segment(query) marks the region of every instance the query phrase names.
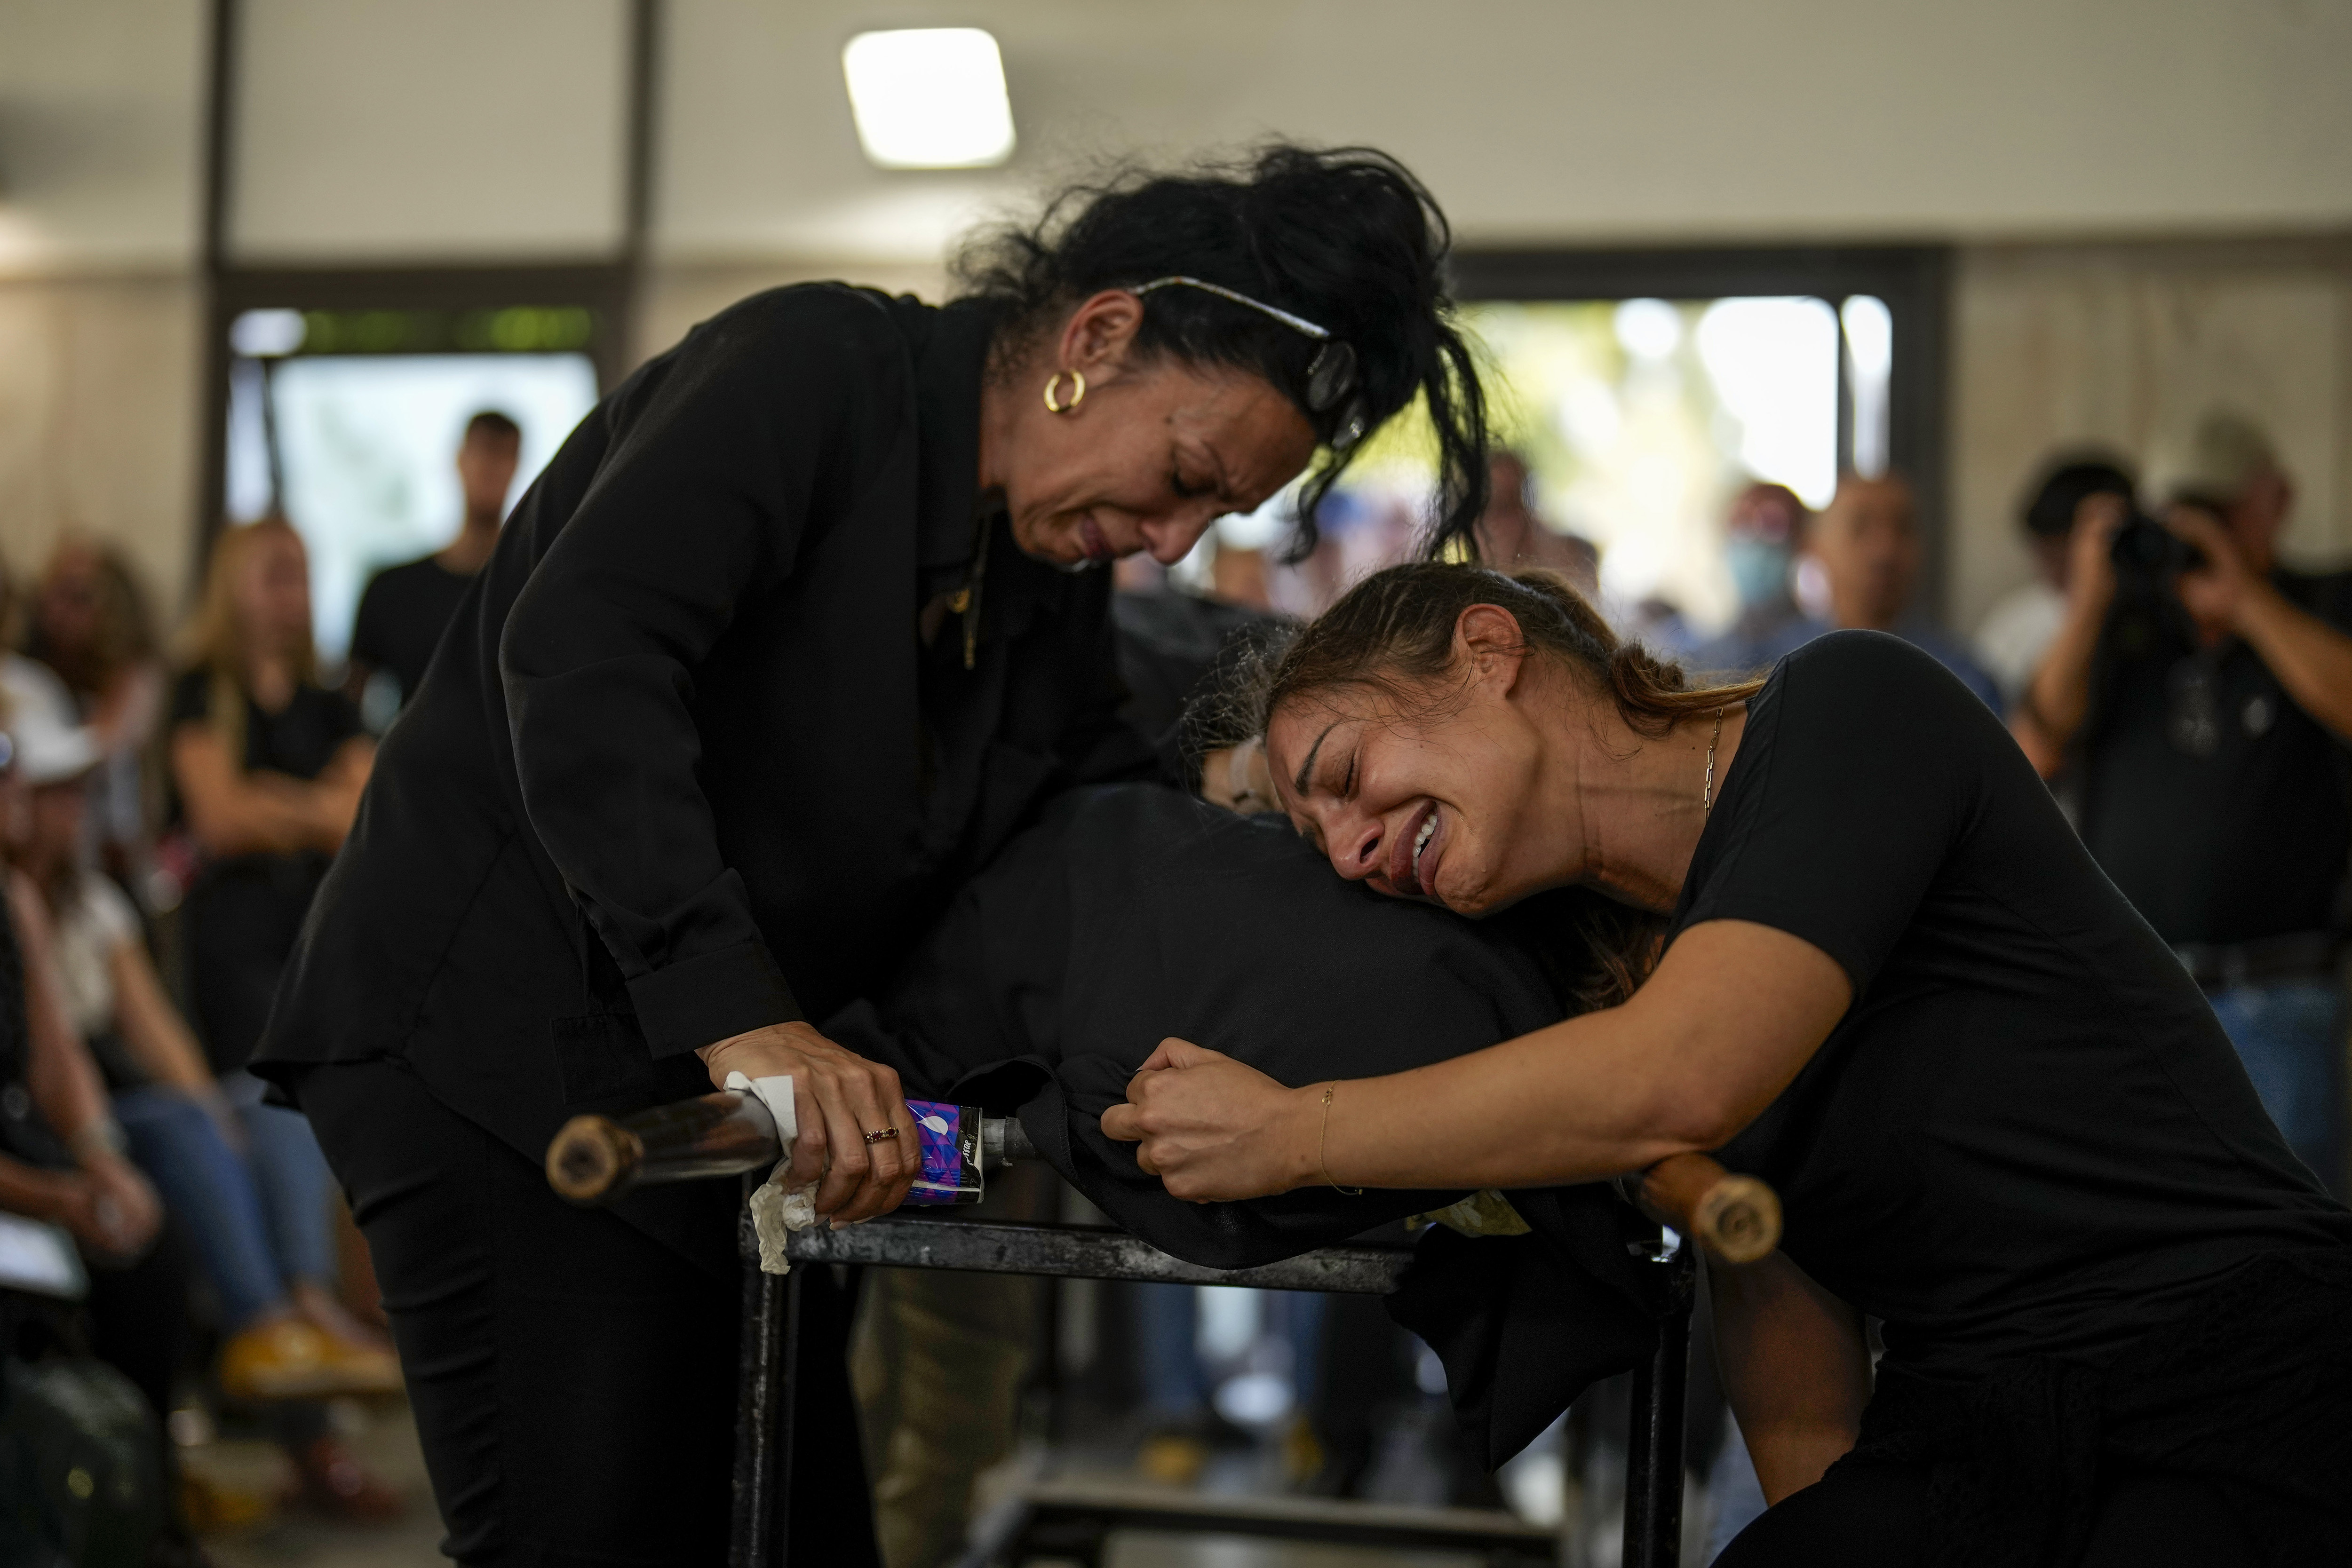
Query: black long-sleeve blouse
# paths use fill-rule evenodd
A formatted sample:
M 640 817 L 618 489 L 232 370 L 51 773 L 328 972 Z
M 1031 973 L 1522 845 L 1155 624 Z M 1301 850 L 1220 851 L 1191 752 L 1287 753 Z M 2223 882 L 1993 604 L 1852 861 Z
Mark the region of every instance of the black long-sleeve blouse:
M 257 1061 L 282 1079 L 293 1064 L 390 1057 L 406 1059 L 439 1096 L 532 1155 L 569 1111 L 697 1091 L 696 1047 L 766 1024 L 828 1014 L 876 983 L 962 873 L 982 862 L 1046 794 L 1069 783 L 1149 773 L 1150 750 L 1118 721 L 1107 574 L 1069 575 L 1020 555 L 1001 517 L 977 521 L 978 403 L 992 319 L 974 304 L 937 308 L 836 284 L 781 288 L 739 303 L 635 373 L 583 422 L 527 493 L 382 749 L 353 832 L 322 888 Z M 916 628 L 923 601 L 962 581 L 984 536 L 987 562 L 970 664 L 958 622 L 925 646 Z

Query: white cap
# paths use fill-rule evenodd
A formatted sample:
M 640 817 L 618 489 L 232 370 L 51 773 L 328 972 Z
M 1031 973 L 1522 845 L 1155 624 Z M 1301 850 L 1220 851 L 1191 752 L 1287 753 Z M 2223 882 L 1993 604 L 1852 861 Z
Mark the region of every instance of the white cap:
M 2191 438 L 2178 447 L 2160 450 L 2149 462 L 2148 495 L 2162 502 L 2186 497 L 2227 503 L 2241 496 L 2251 484 L 2266 474 L 2278 472 L 2280 466 L 2273 445 L 2260 426 L 2248 417 L 2224 409 L 2208 413 L 2200 422 Z
M 100 760 L 101 752 L 92 729 L 80 722 L 72 698 L 61 681 L 43 665 L 19 654 L 0 660 L 0 694 L 6 705 L 5 728 L 12 747 L 14 761 L 26 782 L 35 788 L 70 780 L 87 772 Z

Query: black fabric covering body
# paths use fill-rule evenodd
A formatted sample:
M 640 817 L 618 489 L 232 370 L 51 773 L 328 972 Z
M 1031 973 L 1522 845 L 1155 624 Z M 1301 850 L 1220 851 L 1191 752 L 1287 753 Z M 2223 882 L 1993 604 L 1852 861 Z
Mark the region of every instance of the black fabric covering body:
M 1385 899 L 1341 880 L 1279 820 L 1237 818 L 1163 787 L 1132 784 L 1066 795 L 961 894 L 879 1003 L 856 1003 L 825 1025 L 841 1044 L 898 1065 L 911 1091 L 1017 1113 L 1045 1157 L 1118 1224 L 1179 1258 L 1217 1268 L 1248 1267 L 1339 1242 L 1400 1217 L 1444 1206 L 1459 1192 L 1304 1190 L 1245 1203 L 1194 1204 L 1174 1198 L 1100 1130 L 1098 1119 L 1163 1038 L 1175 1035 L 1233 1055 L 1290 1084 L 1391 1073 L 1478 1050 L 1564 1017 L 1555 967 L 1576 938 L 1550 899 L 1475 925 L 1433 907 Z M 1654 1343 L 1649 1281 L 1626 1249 L 1643 1223 L 1601 1186 L 1514 1195 L 1536 1235 L 1474 1239 L 1433 1230 L 1391 1312 L 1440 1352 L 1458 1413 L 1491 1467 L 1525 1446 L 1591 1381 L 1631 1366 Z

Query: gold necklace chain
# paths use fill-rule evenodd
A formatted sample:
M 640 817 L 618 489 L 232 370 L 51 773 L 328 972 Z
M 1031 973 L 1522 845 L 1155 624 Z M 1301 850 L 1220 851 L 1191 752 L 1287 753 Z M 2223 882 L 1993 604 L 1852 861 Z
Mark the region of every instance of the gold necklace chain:
M 1711 816 L 1712 800 L 1712 780 L 1717 745 L 1719 741 L 1725 708 L 1719 708 L 1715 711 L 1715 724 L 1707 753 L 1702 797 L 1703 820 Z

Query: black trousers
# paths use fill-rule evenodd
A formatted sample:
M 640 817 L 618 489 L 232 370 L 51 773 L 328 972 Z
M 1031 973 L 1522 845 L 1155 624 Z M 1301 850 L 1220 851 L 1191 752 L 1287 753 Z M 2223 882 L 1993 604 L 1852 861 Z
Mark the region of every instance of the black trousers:
M 698 1566 L 727 1561 L 741 1283 L 715 1275 L 613 1213 L 572 1208 L 549 1191 L 542 1168 L 436 1099 L 411 1072 L 393 1061 L 309 1068 L 289 1086 L 312 1122 L 371 1248 L 446 1533 L 442 1551 L 463 1564 Z M 876 1561 L 872 1517 L 845 1362 L 849 1305 L 829 1270 L 816 1268 L 804 1280 L 791 1541 L 794 1563 L 858 1568 Z
M 1826 1564 L 1867 1564 L 1874 1568 L 1908 1568 L 1931 1562 L 1935 1544 L 1928 1528 L 1928 1466 L 1846 1464 L 1832 1468 L 1822 1480 L 1785 1499 L 1755 1521 L 1717 1558 L 1716 1568 L 1818 1568 Z M 2077 1568 L 2247 1568 L 2256 1557 L 2233 1513 L 2210 1482 L 2140 1470 L 2112 1477 L 2100 1490 L 2096 1521 Z

